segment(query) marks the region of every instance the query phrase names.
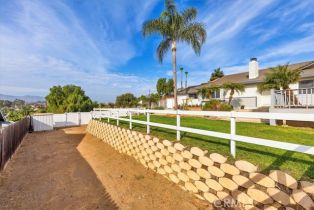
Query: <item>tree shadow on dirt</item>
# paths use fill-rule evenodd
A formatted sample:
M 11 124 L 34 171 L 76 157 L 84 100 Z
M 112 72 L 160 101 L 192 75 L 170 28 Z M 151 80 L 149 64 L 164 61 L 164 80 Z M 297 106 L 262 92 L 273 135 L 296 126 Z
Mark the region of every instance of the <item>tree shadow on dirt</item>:
M 105 209 L 112 210 L 119 209 L 116 203 L 98 178 L 94 171 L 88 163 L 81 155 L 77 147 L 86 135 L 82 132 L 76 133 L 70 128 L 65 129 L 60 129 L 49 132 L 37 132 L 28 134 L 26 138 L 2 174 L 3 178 L 0 194 L 0 203 L 1 209 Z M 20 186 L 20 190 L 15 190 L 16 186 Z

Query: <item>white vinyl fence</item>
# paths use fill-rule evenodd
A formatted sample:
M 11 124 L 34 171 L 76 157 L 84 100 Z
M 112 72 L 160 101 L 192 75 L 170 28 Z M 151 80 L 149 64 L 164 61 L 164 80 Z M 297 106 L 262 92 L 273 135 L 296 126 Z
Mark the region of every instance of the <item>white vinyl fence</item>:
M 63 127 L 78 126 L 86 124 L 88 124 L 91 119 L 92 119 L 92 112 L 71 112 L 73 113 L 55 114 L 46 113 L 40 114 L 36 114 L 32 116 L 32 124 L 34 128 L 34 131 L 42 131 L 53 130 L 53 128 Z
M 216 137 L 230 140 L 230 153 L 234 158 L 236 154 L 236 141 L 265 146 L 308 154 L 314 155 L 314 147 L 310 146 L 271 140 L 267 139 L 244 136 L 236 134 L 236 119 L 239 118 L 264 119 L 275 120 L 282 120 L 305 121 L 314 122 L 314 114 L 278 113 L 258 112 L 227 112 L 205 111 L 161 110 L 150 110 L 128 109 L 94 109 L 93 114 L 93 118 L 107 118 L 108 122 L 112 119 L 116 120 L 118 126 L 120 120 L 129 122 L 129 128 L 132 129 L 132 123 L 142 124 L 147 126 L 147 133 L 150 134 L 150 126 L 160 127 L 177 131 L 177 140 L 180 140 L 180 132 L 186 132 L 208 136 Z M 230 133 L 225 133 L 213 131 L 184 127 L 180 126 L 180 118 L 182 115 L 189 116 L 208 116 L 230 118 Z M 171 125 L 152 122 L 150 120 L 150 114 L 176 115 L 176 125 Z M 141 113 L 146 114 L 147 117 L 147 121 L 136 120 L 132 119 L 132 115 Z M 314 142 L 314 135 L 313 140 Z

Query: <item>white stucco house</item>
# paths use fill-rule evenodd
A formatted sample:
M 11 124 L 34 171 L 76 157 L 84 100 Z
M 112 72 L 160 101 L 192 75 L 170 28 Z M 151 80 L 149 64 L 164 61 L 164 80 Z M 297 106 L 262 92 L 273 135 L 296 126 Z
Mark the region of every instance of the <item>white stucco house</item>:
M 200 105 L 205 101 L 210 99 L 203 99 L 198 92 L 202 87 L 212 85 L 220 86 L 228 82 L 242 83 L 245 87 L 245 91 L 242 93 L 235 93 L 233 97 L 232 104 L 235 108 L 256 109 L 262 107 L 304 107 L 309 108 L 314 107 L 314 61 L 310 61 L 292 64 L 289 64 L 288 68 L 294 70 L 302 70 L 300 82 L 290 85 L 291 91 L 267 91 L 260 93 L 257 88 L 258 84 L 262 82 L 266 73 L 270 71 L 271 68 L 259 69 L 259 65 L 256 58 L 251 58 L 247 70 L 241 73 L 231 74 L 215 80 L 195 86 L 191 86 L 185 89 L 178 91 L 178 104 L 181 105 L 185 104 L 190 105 Z M 224 101 L 227 101 L 229 97 L 229 93 L 220 88 L 220 90 L 212 94 L 212 99 L 216 99 Z M 168 97 L 165 106 L 167 108 L 173 108 L 173 97 Z

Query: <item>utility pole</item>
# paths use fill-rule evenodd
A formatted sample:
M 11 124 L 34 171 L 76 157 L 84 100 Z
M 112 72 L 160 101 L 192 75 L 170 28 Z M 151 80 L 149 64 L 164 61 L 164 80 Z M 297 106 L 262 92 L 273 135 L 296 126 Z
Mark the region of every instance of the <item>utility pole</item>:
M 181 89 L 183 89 L 183 67 L 180 67 L 181 75 Z
M 187 82 L 188 72 L 186 70 L 185 72 L 186 79 L 185 84 L 185 88 L 187 88 Z

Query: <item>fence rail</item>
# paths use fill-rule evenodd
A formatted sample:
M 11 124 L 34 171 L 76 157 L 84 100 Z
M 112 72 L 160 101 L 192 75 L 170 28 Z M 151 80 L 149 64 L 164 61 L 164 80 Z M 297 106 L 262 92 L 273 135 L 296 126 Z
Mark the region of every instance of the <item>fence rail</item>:
M 175 130 L 177 134 L 177 140 L 180 140 L 181 136 L 181 132 L 186 132 L 208 136 L 216 137 L 230 140 L 230 153 L 234 158 L 236 154 L 236 141 L 265 146 L 308 154 L 314 155 L 314 147 L 303 145 L 278 141 L 267 139 L 244 136 L 236 134 L 236 119 L 240 118 L 263 119 L 278 120 L 309 121 L 310 122 L 314 121 L 314 114 L 279 113 L 274 113 L 262 112 L 258 113 L 248 112 L 225 112 L 203 111 L 194 111 L 172 110 L 150 110 L 128 109 L 95 109 L 93 112 L 93 118 L 107 118 L 108 122 L 112 119 L 116 120 L 118 126 L 120 121 L 124 121 L 129 122 L 129 126 L 132 130 L 132 123 L 136 123 L 146 125 L 148 135 L 150 132 L 150 126 L 152 126 Z M 208 116 L 230 118 L 230 133 L 226 133 L 185 127 L 181 126 L 181 116 Z M 176 115 L 176 125 L 171 125 L 152 122 L 150 120 L 150 114 Z M 147 115 L 147 121 L 136 120 L 132 119 L 132 115 L 140 113 Z
M 0 130 L 0 171 L 2 170 L 7 162 L 11 157 L 20 144 L 22 140 L 28 131 L 29 131 L 30 120 L 29 116 L 25 118 L 1 129 Z
M 280 108 L 310 108 L 314 107 L 314 88 L 302 88 L 300 89 L 279 90 L 276 90 L 272 91 L 272 106 Z

